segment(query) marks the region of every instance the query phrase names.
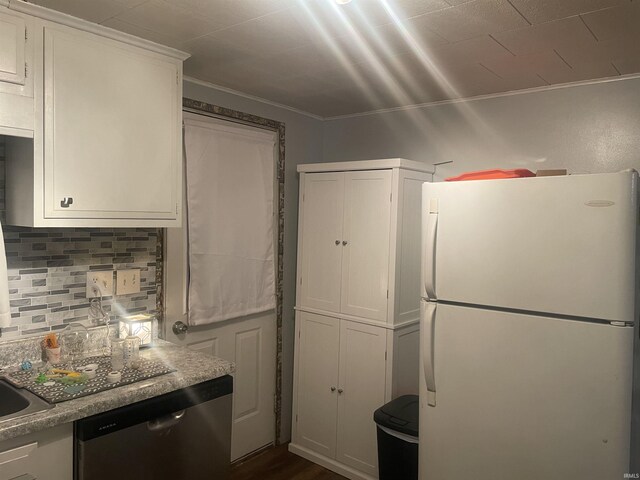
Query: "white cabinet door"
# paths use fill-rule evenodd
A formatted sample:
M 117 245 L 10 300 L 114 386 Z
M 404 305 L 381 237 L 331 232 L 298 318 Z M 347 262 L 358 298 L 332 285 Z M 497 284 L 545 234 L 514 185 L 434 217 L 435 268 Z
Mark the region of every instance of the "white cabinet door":
M 14 438 L 0 442 L 0 480 L 18 480 L 30 478 L 52 480 L 68 480 L 73 478 L 73 423 L 68 423 L 34 433 Z
M 335 458 L 336 446 L 338 367 L 340 332 L 340 321 L 334 318 L 308 313 L 300 312 L 297 388 L 296 435 L 295 442 L 329 458 Z
M 44 30 L 44 190 L 45 218 L 159 219 L 178 219 L 181 186 L 180 89 L 180 61 L 89 33 L 47 23 Z M 65 208 L 64 198 L 72 199 Z
M 6 82 L 16 84 L 24 84 L 25 78 L 25 52 L 26 30 L 25 21 L 20 17 L 2 12 L 0 12 L 0 82 Z
M 390 218 L 391 198 L 391 178 L 392 174 L 390 170 L 351 172 L 345 173 L 345 190 L 343 239 L 346 243 L 343 247 L 341 312 L 371 319 L 385 321 L 387 317 Z
M 21 137 L 33 137 L 34 124 L 33 55 L 34 34 L 33 19 L 26 15 L 10 11 L 6 8 L 0 6 L 0 134 Z
M 300 305 L 335 312 L 340 312 L 340 284 L 342 249 L 342 237 L 344 186 L 344 173 L 319 173 L 305 175 L 304 180 L 301 238 L 301 267 L 299 271 Z
M 373 412 L 385 403 L 386 330 L 383 328 L 342 320 L 340 331 L 340 371 L 338 405 L 338 440 L 336 460 L 373 476 L 377 476 L 377 455 L 376 428 L 373 419 Z

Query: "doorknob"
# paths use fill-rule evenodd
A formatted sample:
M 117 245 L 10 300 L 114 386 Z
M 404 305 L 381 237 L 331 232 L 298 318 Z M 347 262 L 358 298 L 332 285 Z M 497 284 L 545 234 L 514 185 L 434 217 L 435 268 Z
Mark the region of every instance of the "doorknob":
M 187 325 L 181 321 L 177 321 L 173 324 L 172 329 L 173 333 L 177 335 L 183 334 L 187 333 L 188 329 Z
M 336 387 L 332 386 L 333 387 L 330 387 L 331 392 L 335 392 L 336 391 Z
M 343 389 L 339 388 L 338 391 L 339 394 L 342 394 L 343 393 Z
M 341 242 L 343 243 L 341 244 L 346 246 L 348 243 L 348 241 L 344 240 Z
M 340 240 L 335 240 L 335 245 L 339 245 L 340 244 Z

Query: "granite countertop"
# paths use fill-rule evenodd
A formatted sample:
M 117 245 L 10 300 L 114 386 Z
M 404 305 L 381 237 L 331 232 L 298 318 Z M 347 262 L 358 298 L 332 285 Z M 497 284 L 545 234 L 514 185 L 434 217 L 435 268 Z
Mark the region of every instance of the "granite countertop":
M 141 357 L 162 361 L 177 371 L 175 372 L 65 402 L 58 403 L 51 409 L 26 416 L 0 422 L 0 441 L 39 431 L 127 405 L 222 376 L 234 372 L 233 363 L 179 346 L 159 339 L 155 347 L 141 350 Z

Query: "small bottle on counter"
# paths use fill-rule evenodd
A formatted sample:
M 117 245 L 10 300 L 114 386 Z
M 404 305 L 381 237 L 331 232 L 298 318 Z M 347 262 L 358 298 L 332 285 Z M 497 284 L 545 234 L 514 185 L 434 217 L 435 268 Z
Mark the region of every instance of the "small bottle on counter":
M 124 362 L 126 367 L 136 369 L 140 368 L 140 357 L 139 352 L 141 341 L 139 337 L 135 335 L 130 335 L 125 338 L 124 353 Z
M 117 371 L 121 371 L 124 367 L 125 341 L 124 339 L 113 339 L 111 342 L 111 364 L 112 370 Z

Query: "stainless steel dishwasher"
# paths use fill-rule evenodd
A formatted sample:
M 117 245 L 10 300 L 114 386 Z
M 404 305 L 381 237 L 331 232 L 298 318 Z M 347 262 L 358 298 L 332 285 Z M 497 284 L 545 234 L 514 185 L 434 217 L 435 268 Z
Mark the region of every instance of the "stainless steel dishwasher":
M 233 380 L 227 375 L 216 379 L 80 420 L 75 423 L 74 480 L 196 480 L 227 479 L 229 475 L 230 461 L 231 426 Z

